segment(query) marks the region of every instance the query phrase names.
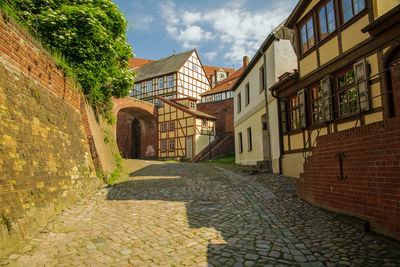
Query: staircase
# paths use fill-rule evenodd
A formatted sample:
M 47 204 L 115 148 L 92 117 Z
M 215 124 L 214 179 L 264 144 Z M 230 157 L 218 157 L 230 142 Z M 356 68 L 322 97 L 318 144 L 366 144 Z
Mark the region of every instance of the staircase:
M 232 135 L 220 135 L 222 136 L 217 136 L 215 140 L 209 145 L 208 145 L 196 155 L 191 159 L 191 162 L 200 162 L 202 161 L 210 158 L 210 149 L 211 151 L 211 156 L 213 157 L 222 156 L 223 154 L 218 153 L 218 149 L 219 149 L 223 146 L 228 145 L 229 147 L 229 143 L 232 143 L 232 147 L 234 148 L 234 136 Z

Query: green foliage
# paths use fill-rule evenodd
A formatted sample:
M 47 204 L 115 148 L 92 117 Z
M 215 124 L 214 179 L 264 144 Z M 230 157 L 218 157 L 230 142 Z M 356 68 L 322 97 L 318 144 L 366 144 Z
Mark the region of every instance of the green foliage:
M 235 164 L 235 154 L 233 153 L 219 158 L 208 160 L 202 161 L 205 163 L 225 164 Z
M 120 178 L 122 174 L 122 170 L 120 169 L 115 169 L 113 173 L 112 172 L 111 177 L 108 178 L 107 181 L 108 184 L 112 185 Z
M 15 9 L 34 27 L 37 23 L 39 38 L 49 48 L 62 54 L 65 60 L 59 60 L 59 66 L 67 70 L 71 68 L 84 93 L 92 105 L 104 105 L 105 109 L 109 105 L 111 97 L 122 97 L 127 96 L 134 82 L 134 72 L 127 71 L 128 59 L 133 56 L 132 48 L 127 44 L 126 31 L 127 22 L 116 5 L 110 0 L 22 0 L 36 16 L 37 20 L 32 16 L 22 4 L 17 1 L 10 1 Z
M 104 142 L 107 144 L 111 141 L 109 139 L 106 135 L 104 138 Z
M 116 164 L 119 169 L 122 169 L 123 167 L 123 160 L 121 155 L 120 154 L 116 154 L 114 155 L 116 163 Z
M 6 227 L 9 233 L 10 231 L 11 233 L 11 221 L 4 215 L 2 215 L 0 219 L 0 222 L 4 224 Z

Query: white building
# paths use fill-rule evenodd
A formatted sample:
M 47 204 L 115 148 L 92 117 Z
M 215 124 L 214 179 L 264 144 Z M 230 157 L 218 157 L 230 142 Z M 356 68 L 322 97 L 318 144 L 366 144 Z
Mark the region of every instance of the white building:
M 289 40 L 284 40 L 292 37 L 291 32 L 284 28 L 281 23 L 266 39 L 233 87 L 234 95 L 234 120 L 236 163 L 247 165 L 256 165 L 257 163 L 266 161 L 271 165 L 273 173 L 280 173 L 279 155 L 280 151 L 278 111 L 277 102 L 268 89 L 278 81 L 278 77 L 287 72 L 290 72 L 297 68 L 297 64 L 296 55 Z M 266 109 L 266 102 L 268 102 L 268 109 Z

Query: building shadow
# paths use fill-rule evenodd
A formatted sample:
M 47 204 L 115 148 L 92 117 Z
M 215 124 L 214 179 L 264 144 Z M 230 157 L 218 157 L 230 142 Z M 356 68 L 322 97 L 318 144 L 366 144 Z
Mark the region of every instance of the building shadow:
M 108 188 L 108 200 L 153 200 L 185 202 L 189 228 L 213 228 L 219 231 L 226 243 L 209 243 L 207 251 L 207 259 L 209 264 L 216 265 L 232 266 L 236 263 L 243 263 L 244 259 L 260 263 L 276 262 L 272 259 L 262 258 L 269 254 L 272 241 L 285 242 L 279 238 L 285 238 L 285 232 L 280 231 L 278 236 L 276 227 L 279 227 L 279 223 L 273 214 L 266 215 L 264 208 L 259 205 L 266 197 L 261 190 L 249 191 L 247 181 L 231 180 L 216 171 L 214 177 L 207 177 L 202 173 L 197 174 L 195 179 L 192 172 L 197 168 L 191 168 L 192 164 L 184 164 L 188 167 L 183 168 L 171 163 L 172 164 L 153 164 L 131 173 L 130 176 L 139 178 L 120 183 Z M 158 176 L 149 176 L 149 173 L 154 174 L 161 174 Z M 289 231 L 287 238 L 291 238 Z

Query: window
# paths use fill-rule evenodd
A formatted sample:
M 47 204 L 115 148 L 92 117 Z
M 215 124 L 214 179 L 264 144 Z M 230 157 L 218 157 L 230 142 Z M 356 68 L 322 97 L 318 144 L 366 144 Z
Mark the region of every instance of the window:
M 171 131 L 175 129 L 175 122 L 174 121 L 170 121 L 168 125 L 168 129 Z
M 152 90 L 152 81 L 147 81 L 147 85 L 146 92 L 151 92 Z
M 238 139 L 239 143 L 239 152 L 242 153 L 243 151 L 243 146 L 242 137 L 242 133 L 239 133 L 238 136 L 239 141 Z
M 141 87 L 142 88 L 141 84 L 140 83 L 136 85 L 136 94 L 138 95 L 142 93 Z
M 166 131 L 166 123 L 161 123 L 160 126 L 160 131 L 163 131 L 161 132 Z
M 158 105 L 159 107 L 163 107 L 164 105 L 164 103 L 160 100 L 158 100 Z
M 245 87 L 245 99 L 246 101 L 245 102 L 247 106 L 250 102 L 250 92 L 249 83 L 247 83 Z
M 168 76 L 167 80 L 167 84 L 168 88 L 173 86 L 173 77 L 172 76 Z
M 193 65 L 193 71 L 196 72 L 198 71 L 198 66 L 194 64 Z
M 207 121 L 208 120 L 204 119 L 202 121 L 202 127 L 207 127 Z
M 221 94 L 217 94 L 214 96 L 214 100 L 217 101 L 218 101 L 222 100 L 222 95 Z
M 301 31 L 301 45 L 303 54 L 305 52 L 314 46 L 315 42 L 313 24 L 313 20 L 314 19 L 310 18 L 300 27 Z
M 342 4 L 343 18 L 344 23 L 345 23 L 351 19 L 353 17 L 362 11 L 365 7 L 365 0 L 342 0 Z
M 196 109 L 196 103 L 194 102 L 190 102 L 190 106 L 192 109 Z
M 357 95 L 355 79 L 354 70 L 350 69 L 343 72 L 336 76 L 336 95 L 337 107 L 339 112 L 339 116 L 344 116 L 352 114 L 357 112 L 358 108 L 357 103 Z
M 175 149 L 175 140 L 174 139 L 170 139 L 169 142 L 169 151 L 174 151 Z
M 167 141 L 165 140 L 161 140 L 161 152 L 166 152 L 167 150 Z
M 265 79 L 264 66 L 262 66 L 259 71 L 259 75 L 260 79 L 259 78 L 260 84 L 260 93 L 264 91 L 265 87 L 264 89 L 265 85 Z
M 136 85 L 135 85 L 131 88 L 130 95 L 131 97 L 135 95 Z
M 319 11 L 319 26 L 320 36 L 321 40 L 331 33 L 336 29 L 335 14 L 334 5 L 333 0 L 329 0 Z
M 238 93 L 237 104 L 238 113 L 241 112 L 241 93 Z
M 294 97 L 289 98 L 288 106 L 289 122 L 290 126 L 290 130 L 295 130 L 300 128 L 300 119 L 299 102 L 298 95 L 292 96 Z
M 164 79 L 163 78 L 159 78 L 158 81 L 158 87 L 159 89 L 163 89 L 164 87 Z
M 318 86 L 312 87 L 309 91 L 309 98 L 310 108 L 311 120 L 314 125 L 323 121 L 322 106 L 322 92 L 321 87 L 319 84 Z M 324 104 L 327 105 L 327 103 Z
M 251 151 L 252 149 L 252 135 L 251 128 L 250 126 L 247 130 L 248 146 L 248 151 Z

